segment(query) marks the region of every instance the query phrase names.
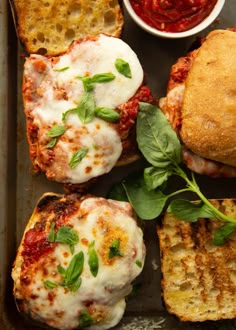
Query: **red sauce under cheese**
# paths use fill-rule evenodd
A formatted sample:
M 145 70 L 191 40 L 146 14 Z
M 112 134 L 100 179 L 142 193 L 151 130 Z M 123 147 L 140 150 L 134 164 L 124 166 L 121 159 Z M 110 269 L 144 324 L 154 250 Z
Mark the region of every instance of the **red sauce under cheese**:
M 171 32 L 182 32 L 190 29 L 197 25 L 207 17 L 213 9 L 217 1 L 218 0 L 154 0 L 130 0 L 131 5 L 138 16 L 150 26 L 162 31 Z

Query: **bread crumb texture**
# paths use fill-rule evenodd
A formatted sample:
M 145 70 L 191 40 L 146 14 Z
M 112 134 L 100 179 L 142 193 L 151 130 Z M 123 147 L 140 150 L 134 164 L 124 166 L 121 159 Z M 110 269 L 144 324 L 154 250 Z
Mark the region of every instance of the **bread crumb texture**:
M 236 235 L 234 232 L 223 246 L 217 246 L 213 245 L 212 239 L 216 230 L 223 224 L 219 221 L 211 219 L 200 219 L 195 223 L 181 221 L 171 214 L 166 212 L 162 224 L 158 228 L 161 252 L 162 285 L 163 297 L 167 310 L 171 313 L 176 315 L 183 321 L 202 321 L 209 320 L 230 319 L 236 317 Z M 220 201 L 211 201 L 216 206 L 223 212 L 236 219 L 236 201 L 229 199 Z
M 25 48 L 28 53 L 37 53 L 50 56 L 59 54 L 64 52 L 73 41 L 90 35 L 94 36 L 103 33 L 118 37 L 120 36 L 123 25 L 123 14 L 118 0 L 64 0 L 66 1 L 53 0 L 41 1 L 40 3 L 36 0 L 27 1 L 27 6 L 24 0 L 15 0 L 13 3 L 18 35 Z

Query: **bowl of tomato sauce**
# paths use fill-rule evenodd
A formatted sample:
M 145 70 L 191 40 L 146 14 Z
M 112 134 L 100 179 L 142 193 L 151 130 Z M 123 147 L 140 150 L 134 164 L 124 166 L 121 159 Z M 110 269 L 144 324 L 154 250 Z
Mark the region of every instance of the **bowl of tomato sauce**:
M 165 38 L 184 38 L 199 33 L 210 25 L 219 15 L 224 5 L 225 0 L 146 0 L 123 0 L 124 4 L 129 14 L 138 25 L 148 32 L 154 35 Z

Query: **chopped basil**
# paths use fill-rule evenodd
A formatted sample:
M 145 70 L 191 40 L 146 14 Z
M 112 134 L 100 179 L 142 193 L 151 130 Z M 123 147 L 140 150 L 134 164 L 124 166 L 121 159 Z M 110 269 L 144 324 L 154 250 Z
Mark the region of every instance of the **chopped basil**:
M 80 312 L 79 319 L 79 328 L 84 328 L 89 326 L 92 325 L 93 321 L 92 317 L 90 315 L 87 310 L 83 310 Z
M 48 136 L 52 138 L 58 137 L 64 134 L 67 129 L 65 126 L 57 125 L 55 125 L 55 127 L 54 125 L 48 133 Z
M 96 107 L 95 113 L 96 117 L 98 117 L 106 121 L 111 122 L 115 122 L 119 120 L 120 119 L 120 115 L 114 110 L 110 108 L 102 107 L 98 107 L 97 109 Z
M 120 240 L 116 238 L 117 239 L 114 239 L 109 249 L 109 259 L 111 259 L 116 256 L 123 257 L 123 255 L 120 251 L 119 249 L 120 245 Z
M 69 166 L 73 169 L 79 164 L 86 155 L 87 154 L 89 149 L 87 148 L 83 148 L 81 149 L 80 149 L 73 154 L 69 162 Z
M 65 123 L 67 116 L 71 113 L 76 113 L 77 112 L 77 108 L 71 108 L 73 109 L 68 109 L 66 112 L 62 113 L 62 121 Z
M 141 268 L 142 267 L 142 263 L 141 260 L 137 259 L 135 262 L 137 266 Z
M 55 242 L 55 222 L 52 222 L 51 224 L 50 233 L 49 231 L 48 241 L 51 242 Z
M 70 248 L 72 255 L 74 252 L 74 247 L 77 242 L 78 244 L 79 238 L 79 237 L 73 228 L 72 228 L 68 226 L 64 226 L 60 227 L 56 234 L 55 241 L 55 242 L 60 243 L 68 244 Z
M 94 96 L 92 92 L 85 92 L 81 97 L 81 98 L 77 106 L 77 113 L 82 123 L 85 124 L 90 122 L 94 119 L 96 106 Z
M 58 285 L 55 283 L 48 280 L 44 281 L 43 283 L 46 288 L 52 289 L 57 287 Z
M 88 251 L 89 257 L 88 262 L 90 269 L 91 272 L 94 277 L 96 277 L 98 273 L 99 265 L 98 257 L 96 252 L 94 248 L 95 242 L 96 241 L 94 241 L 90 243 Z
M 64 269 L 60 264 L 57 268 L 59 272 L 64 278 L 64 280 L 59 284 L 62 286 L 66 287 L 70 290 L 74 292 L 78 290 L 82 282 L 80 276 L 83 270 L 84 262 L 84 254 L 82 251 L 74 255 L 67 269 Z
M 52 71 L 59 72 L 63 72 L 69 69 L 69 66 L 66 66 L 61 68 L 55 69 Z
M 79 238 L 77 234 L 74 229 L 68 226 L 61 226 L 57 232 L 55 232 L 55 222 L 52 222 L 48 238 L 49 242 L 54 242 L 68 244 L 70 248 L 72 255 L 74 252 L 74 247 L 77 242 L 78 244 Z
M 115 66 L 118 72 L 128 78 L 132 78 L 131 70 L 130 67 L 129 63 L 120 58 L 117 58 L 115 62 Z
M 57 142 L 57 138 L 55 138 L 51 139 L 47 144 L 46 147 L 49 148 L 53 148 L 55 146 Z

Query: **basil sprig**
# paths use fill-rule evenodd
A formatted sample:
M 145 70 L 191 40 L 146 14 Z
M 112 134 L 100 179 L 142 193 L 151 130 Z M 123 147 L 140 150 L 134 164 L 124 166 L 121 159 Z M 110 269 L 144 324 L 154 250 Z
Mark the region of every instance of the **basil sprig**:
M 93 320 L 92 318 L 86 309 L 84 310 L 82 310 L 79 315 L 79 328 L 81 329 L 91 326 L 93 324 Z
M 98 273 L 99 265 L 98 255 L 97 254 L 94 248 L 95 244 L 95 241 L 92 241 L 89 245 L 88 251 L 89 257 L 88 262 L 90 270 L 93 276 L 96 277 Z
M 65 126 L 60 125 L 56 125 L 52 127 L 48 133 L 48 137 L 52 138 L 48 143 L 46 146 L 48 148 L 53 148 L 55 145 L 57 141 L 57 138 L 64 134 L 67 129 Z
M 119 249 L 120 245 L 120 240 L 116 238 L 115 238 L 111 244 L 111 246 L 109 248 L 109 253 L 108 258 L 111 259 L 115 257 L 116 256 L 123 257 L 123 253 L 121 253 Z
M 123 75 L 128 78 L 132 78 L 132 75 L 129 63 L 124 60 L 121 58 L 117 58 L 115 62 L 115 66 L 118 72 L 122 74 Z
M 122 183 L 124 190 L 129 201 L 133 206 L 140 218 L 147 220 L 153 219 L 160 215 L 166 204 L 168 199 L 183 192 L 191 192 L 197 195 L 201 202 L 196 204 L 187 200 L 179 199 L 172 200 L 169 205 L 167 210 L 171 212 L 179 218 L 186 221 L 195 222 L 200 217 L 213 218 L 226 223 L 215 232 L 213 241 L 215 245 L 222 245 L 231 234 L 236 227 L 236 220 L 224 214 L 210 203 L 201 191 L 197 183 L 193 172 L 191 172 L 189 177 L 181 167 L 181 147 L 180 142 L 176 134 L 168 122 L 164 114 L 156 106 L 141 102 L 137 119 L 137 141 L 140 150 L 146 159 L 151 165 L 144 170 L 142 177 L 138 176 L 138 180 L 131 179 L 129 178 Z M 176 191 L 167 195 L 162 193 L 172 175 L 178 176 L 184 180 L 186 184 L 185 188 Z M 123 195 L 119 191 L 119 198 Z
M 79 239 L 79 237 L 75 230 L 69 226 L 61 226 L 57 232 L 55 232 L 55 222 L 52 222 L 48 238 L 49 242 L 55 242 L 59 243 L 68 244 L 70 248 L 71 253 L 73 254 L 74 252 L 74 246 L 78 243 Z
M 64 268 L 60 265 L 57 267 L 58 271 L 64 278 L 64 279 L 60 284 L 60 285 L 65 287 L 74 292 L 78 290 L 82 282 L 82 280 L 80 276 L 83 270 L 84 264 L 84 254 L 81 250 L 80 252 L 74 255 L 67 269 Z
M 69 162 L 69 166 L 73 169 L 78 165 L 87 154 L 89 149 L 87 148 L 82 148 L 73 153 Z

